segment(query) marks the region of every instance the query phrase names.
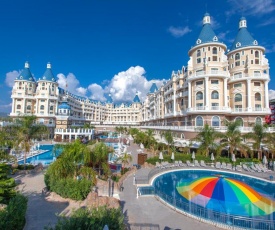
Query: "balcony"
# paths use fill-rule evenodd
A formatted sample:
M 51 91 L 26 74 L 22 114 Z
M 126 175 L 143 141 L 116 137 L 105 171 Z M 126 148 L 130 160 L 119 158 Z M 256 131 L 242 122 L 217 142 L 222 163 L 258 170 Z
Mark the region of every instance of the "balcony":
M 192 107 L 187 109 L 187 113 L 191 113 L 196 112 L 194 113 L 201 112 L 216 112 L 214 113 L 218 112 L 227 113 L 231 112 L 231 109 L 229 107 L 213 106 L 208 107 L 206 106 L 200 106 L 196 107 Z
M 192 75 L 191 75 L 186 79 L 191 80 L 193 80 L 197 78 L 207 77 L 207 76 L 224 77 L 230 77 L 229 72 L 227 71 L 219 71 L 214 70 L 210 71 L 202 71 L 196 72 Z
M 251 78 L 255 79 L 255 78 L 259 80 L 270 80 L 270 76 L 267 74 L 257 73 L 252 74 L 254 75 L 242 74 L 236 74 L 232 76 L 230 76 L 230 82 L 235 81 L 249 79 L 247 78 L 251 79 Z

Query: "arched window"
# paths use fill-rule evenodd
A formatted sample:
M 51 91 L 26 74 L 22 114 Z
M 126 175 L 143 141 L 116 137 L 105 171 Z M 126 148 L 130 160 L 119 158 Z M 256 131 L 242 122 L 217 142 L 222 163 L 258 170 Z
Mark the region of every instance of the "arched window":
M 211 94 L 211 99 L 219 99 L 219 93 L 217 91 L 213 91 Z
M 217 116 L 213 116 L 212 119 L 212 126 L 215 127 L 219 127 L 220 125 L 220 118 Z
M 238 121 L 240 126 L 243 127 L 243 119 L 240 117 L 238 117 L 234 120 L 237 121 Z
M 262 118 L 261 117 L 257 117 L 255 121 L 256 124 L 262 124 Z
M 260 93 L 256 93 L 255 96 L 255 101 L 261 101 L 261 94 Z
M 242 95 L 240 94 L 236 94 L 235 97 L 234 101 L 237 102 L 241 102 L 242 100 Z
M 44 105 L 41 105 L 40 108 L 40 110 L 44 110 Z
M 235 56 L 235 66 L 240 66 L 240 55 L 238 52 Z
M 212 52 L 212 54 L 217 54 L 217 48 L 215 47 L 213 47 Z
M 197 50 L 197 57 L 200 57 L 201 55 L 201 51 L 199 50 Z
M 197 116 L 196 119 L 196 126 L 203 126 L 203 118 L 201 116 Z
M 196 96 L 196 100 L 202 100 L 203 98 L 203 93 L 201 92 L 197 92 Z
M 259 58 L 259 51 L 255 51 L 255 57 L 258 58 Z
M 17 109 L 21 109 L 21 105 L 17 105 Z
M 53 106 L 50 106 L 50 110 L 53 110 Z
M 31 106 L 29 104 L 27 107 L 27 110 L 31 110 Z
M 43 81 L 42 86 L 45 86 L 45 83 Z
M 240 58 L 240 54 L 238 52 L 235 56 L 235 60 L 239 60 Z

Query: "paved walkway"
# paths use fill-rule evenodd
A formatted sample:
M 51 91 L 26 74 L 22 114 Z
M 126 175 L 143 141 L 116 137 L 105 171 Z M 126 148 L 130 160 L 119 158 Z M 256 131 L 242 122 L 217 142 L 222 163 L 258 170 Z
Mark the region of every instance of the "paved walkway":
M 43 172 L 39 172 L 39 173 L 23 175 L 19 175 L 15 177 L 15 180 L 20 183 L 18 188 L 22 193 L 28 197 L 28 204 L 26 216 L 26 224 L 24 230 L 42 230 L 46 226 L 50 226 L 48 225 L 54 226 L 57 221 L 57 217 L 56 214 L 62 213 L 68 206 L 68 202 L 51 202 L 46 200 L 44 195 L 42 194 L 42 190 L 45 186 L 44 181 L 44 176 Z

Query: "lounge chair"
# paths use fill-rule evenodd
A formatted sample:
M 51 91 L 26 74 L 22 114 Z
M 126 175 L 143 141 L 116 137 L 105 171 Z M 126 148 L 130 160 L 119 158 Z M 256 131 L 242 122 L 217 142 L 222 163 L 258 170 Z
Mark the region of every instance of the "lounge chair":
M 228 170 L 232 170 L 232 164 L 231 163 L 227 163 L 226 168 Z
M 188 160 L 186 162 L 187 166 L 192 167 L 190 166 L 194 166 L 194 164 L 190 164 L 192 163 Z
M 200 165 L 198 161 L 199 160 L 195 160 L 194 162 L 194 166 L 199 167 L 200 167 Z
M 220 162 L 216 162 L 215 168 L 216 167 L 218 169 L 222 168 L 221 167 L 221 163 Z
M 249 167 L 245 164 L 243 164 L 243 168 L 245 171 L 252 172 L 256 172 L 250 167 Z
M 250 167 L 254 172 L 262 172 L 261 169 L 257 168 L 253 163 Z
M 186 167 L 187 165 L 180 160 L 177 162 L 179 162 L 179 166 L 182 167 Z
M 226 163 L 224 162 L 222 162 L 221 167 L 221 169 L 227 169 Z
M 204 161 L 205 160 L 201 160 L 200 165 L 203 167 L 207 167 L 207 166 Z
M 175 161 L 174 164 L 175 167 L 178 167 L 179 165 L 179 161 Z
M 162 165 L 158 162 L 157 161 L 155 167 L 158 168 L 160 168 Z
M 236 165 L 236 171 L 237 171 L 241 172 L 242 170 L 242 169 L 241 165 Z

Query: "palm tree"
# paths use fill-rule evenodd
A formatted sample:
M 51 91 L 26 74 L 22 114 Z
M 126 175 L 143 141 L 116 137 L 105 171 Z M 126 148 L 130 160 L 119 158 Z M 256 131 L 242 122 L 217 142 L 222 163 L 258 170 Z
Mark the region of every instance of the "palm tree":
M 264 142 L 266 145 L 268 149 L 268 150 L 271 154 L 272 159 L 274 158 L 275 150 L 275 141 L 274 143 L 275 137 L 275 133 L 269 133 L 266 138 L 266 140 L 264 140 Z
M 218 135 L 221 139 L 222 146 L 229 146 L 229 150 L 228 153 L 232 156 L 234 152 L 236 155 L 236 150 L 238 149 L 243 150 L 241 149 L 246 149 L 247 147 L 246 145 L 242 143 L 242 137 L 240 129 L 239 130 L 240 125 L 241 125 L 239 120 L 236 120 L 232 122 L 226 120 L 224 123 L 227 128 L 226 132 L 224 133 L 219 133 L 219 135 Z
M 16 138 L 15 142 L 15 146 L 20 146 L 20 147 L 24 152 L 24 164 L 26 164 L 26 157 L 27 155 L 30 151 L 31 147 L 33 144 L 33 140 L 41 137 L 41 135 L 45 135 L 48 131 L 46 126 L 41 124 L 37 124 L 36 121 L 37 117 L 33 115 L 29 116 L 23 116 L 16 120 L 15 125 L 12 127 L 16 130 L 15 133 L 15 138 Z
M 200 142 L 200 147 L 198 148 L 199 152 L 201 152 L 205 154 L 205 156 L 209 156 L 210 149 L 216 149 L 218 146 L 215 142 L 219 135 L 220 134 L 207 124 L 205 124 L 203 128 L 201 128 L 199 133 L 197 135 L 193 140 Z
M 131 163 L 132 159 L 132 155 L 128 154 L 129 153 L 124 153 L 123 155 L 118 158 L 118 160 L 120 160 L 123 166 L 123 173 L 124 175 L 124 170 L 125 166 L 129 164 L 130 161 Z
M 169 154 L 170 145 L 171 147 L 174 143 L 174 141 L 172 133 L 170 130 L 168 130 L 161 134 L 164 138 L 167 143 L 168 150 L 167 148 L 167 150 Z
M 256 149 L 258 153 L 258 159 L 262 159 L 262 154 L 261 145 L 266 138 L 268 137 L 268 133 L 267 132 L 266 127 L 265 127 L 260 123 L 255 123 L 255 125 L 253 127 L 253 131 L 244 135 L 244 137 L 249 139 L 253 140 L 253 149 Z

